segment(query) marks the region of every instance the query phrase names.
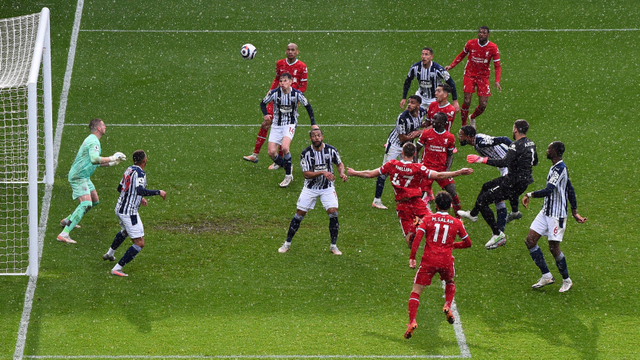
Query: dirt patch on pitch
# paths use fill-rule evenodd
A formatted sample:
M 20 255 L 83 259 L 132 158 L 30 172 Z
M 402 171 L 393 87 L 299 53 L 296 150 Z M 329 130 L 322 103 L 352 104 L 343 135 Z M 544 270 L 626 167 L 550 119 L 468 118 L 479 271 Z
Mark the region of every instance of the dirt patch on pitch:
M 245 228 L 242 224 L 243 222 L 238 219 L 215 219 L 213 220 L 209 220 L 189 222 L 174 223 L 174 222 L 169 223 L 167 222 L 154 226 L 154 230 L 186 234 L 201 234 L 205 233 L 222 234 L 239 234 L 244 232 Z

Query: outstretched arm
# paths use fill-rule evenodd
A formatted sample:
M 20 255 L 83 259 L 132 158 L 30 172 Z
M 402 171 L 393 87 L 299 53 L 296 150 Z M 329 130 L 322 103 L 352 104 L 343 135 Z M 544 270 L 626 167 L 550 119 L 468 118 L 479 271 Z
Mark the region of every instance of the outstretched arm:
M 347 167 L 347 170 L 346 175 L 364 178 L 370 178 L 377 177 L 381 174 L 378 167 L 378 169 L 371 170 L 357 171 L 351 168 Z
M 429 175 L 429 178 L 435 180 L 455 177 L 463 175 L 468 175 L 472 173 L 473 173 L 473 169 L 469 168 L 463 168 L 456 171 L 449 171 L 441 172 L 431 171 Z

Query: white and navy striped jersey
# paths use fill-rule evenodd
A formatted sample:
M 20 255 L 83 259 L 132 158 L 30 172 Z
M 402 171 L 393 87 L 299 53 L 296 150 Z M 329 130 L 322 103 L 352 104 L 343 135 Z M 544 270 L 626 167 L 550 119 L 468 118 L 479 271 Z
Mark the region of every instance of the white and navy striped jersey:
M 342 162 L 338 152 L 333 146 L 324 143 L 320 151 L 316 151 L 312 145 L 306 148 L 301 154 L 300 166 L 303 172 L 310 171 L 316 172 L 319 171 L 327 171 L 333 174 L 335 174 L 333 167 L 334 164 L 339 166 Z M 305 179 L 304 186 L 309 189 L 318 190 L 330 188 L 334 187 L 334 181 L 330 181 L 325 176 L 321 175 L 315 178 Z
M 491 159 L 503 159 L 508 151 L 509 146 L 512 142 L 508 137 L 492 137 L 488 135 L 478 133 L 475 137 L 475 143 L 474 148 L 480 156 L 487 157 Z M 508 172 L 507 166 L 498 168 L 502 176 L 506 175 Z
M 542 210 L 546 216 L 556 219 L 562 219 L 567 218 L 568 212 L 567 201 L 570 203 L 573 209 L 577 208 L 577 203 L 574 190 L 568 175 L 568 169 L 563 161 L 561 160 L 550 168 L 547 178 L 547 185 L 545 189 L 539 190 L 532 193 L 532 197 L 536 198 L 541 197 L 545 198 Z
M 264 115 L 267 115 L 267 110 L 266 106 L 269 102 L 273 102 L 273 124 L 278 126 L 291 125 L 297 125 L 298 113 L 298 104 L 302 104 L 307 110 L 311 120 L 311 125 L 315 124 L 312 108 L 308 101 L 300 91 L 293 88 L 291 90 L 288 94 L 283 93 L 282 88 L 279 87 L 270 91 L 261 102 L 260 106 Z
M 457 95 L 455 83 L 448 72 L 440 65 L 432 61 L 429 68 L 424 68 L 422 62 L 418 62 L 412 65 L 405 81 L 403 91 L 403 99 L 406 99 L 411 82 L 415 77 L 418 81 L 419 87 L 416 93 L 419 96 L 423 99 L 422 106 L 426 107 L 429 103 L 435 99 L 435 93 L 437 86 L 447 83 L 452 87 L 452 99 L 457 101 Z
M 420 127 L 422 121 L 427 112 L 427 110 L 421 107 L 418 110 L 418 116 L 414 117 L 407 109 L 398 116 L 396 121 L 396 125 L 389 135 L 387 141 L 388 145 L 392 145 L 400 148 L 405 144 L 399 140 L 399 134 L 406 135 L 416 130 Z
M 157 195 L 161 194 L 159 190 L 146 190 L 147 183 L 145 171 L 136 165 L 132 165 L 126 169 L 120 182 L 117 189 L 120 193 L 115 209 L 116 214 L 132 215 L 136 215 L 143 196 Z

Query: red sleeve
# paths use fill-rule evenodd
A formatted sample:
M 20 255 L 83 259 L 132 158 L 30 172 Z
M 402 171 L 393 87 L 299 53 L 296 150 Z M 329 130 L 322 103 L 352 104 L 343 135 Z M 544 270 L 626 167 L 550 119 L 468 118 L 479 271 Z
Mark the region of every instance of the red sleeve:
M 458 236 L 463 240 L 460 242 L 454 242 L 453 247 L 455 249 L 461 249 L 471 247 L 472 245 L 470 238 L 467 233 L 465 228 L 461 221 L 456 219 L 459 223 L 458 232 Z
M 496 48 L 496 52 L 493 57 L 493 60 L 495 72 L 495 82 L 500 82 L 501 74 L 501 70 L 500 57 L 499 52 L 497 46 Z
M 410 257 L 411 260 L 415 260 L 418 248 L 426 232 L 426 223 L 424 222 L 420 224 L 420 225 L 416 230 L 416 234 L 414 237 L 411 250 Z
M 299 83 L 299 90 L 304 93 L 307 89 L 308 71 L 306 64 L 305 64 L 301 62 L 301 67 L 302 75 L 300 76 Z
M 423 130 L 423 131 L 418 141 L 418 144 L 424 147 L 424 146 L 426 142 L 426 134 L 427 130 Z
M 388 161 L 379 168 L 378 169 L 379 173 L 383 175 L 389 175 L 389 166 L 391 166 L 390 162 Z
M 455 136 L 452 134 L 450 132 L 448 137 L 449 139 L 449 146 L 447 150 L 453 151 L 455 148 Z

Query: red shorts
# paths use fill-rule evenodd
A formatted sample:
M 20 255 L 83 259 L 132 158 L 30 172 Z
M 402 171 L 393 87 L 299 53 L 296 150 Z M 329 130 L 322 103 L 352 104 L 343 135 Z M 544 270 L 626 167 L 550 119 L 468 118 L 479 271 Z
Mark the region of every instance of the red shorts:
M 428 192 L 426 193 L 432 194 L 432 185 L 434 181 L 433 179 L 426 179 L 422 181 L 421 187 L 423 192 Z M 440 179 L 436 180 L 439 186 L 443 189 L 448 185 L 451 184 L 455 184 L 455 182 L 453 178 L 447 178 L 443 179 Z
M 428 286 L 431 284 L 432 278 L 436 273 L 440 273 L 440 279 L 446 282 L 452 282 L 455 275 L 454 265 L 452 261 L 451 263 L 445 266 L 432 266 L 421 263 L 419 268 L 416 274 L 414 279 L 414 283 L 419 285 Z
M 477 87 L 477 95 L 480 97 L 488 97 L 491 95 L 491 91 L 488 77 L 477 77 L 463 76 L 463 93 L 474 93 Z
M 398 217 L 400 221 L 403 232 L 405 236 L 409 233 L 416 233 L 415 217 L 421 219 L 425 216 L 432 214 L 428 209 L 425 202 L 421 198 L 417 197 L 409 201 L 397 203 L 396 208 Z

